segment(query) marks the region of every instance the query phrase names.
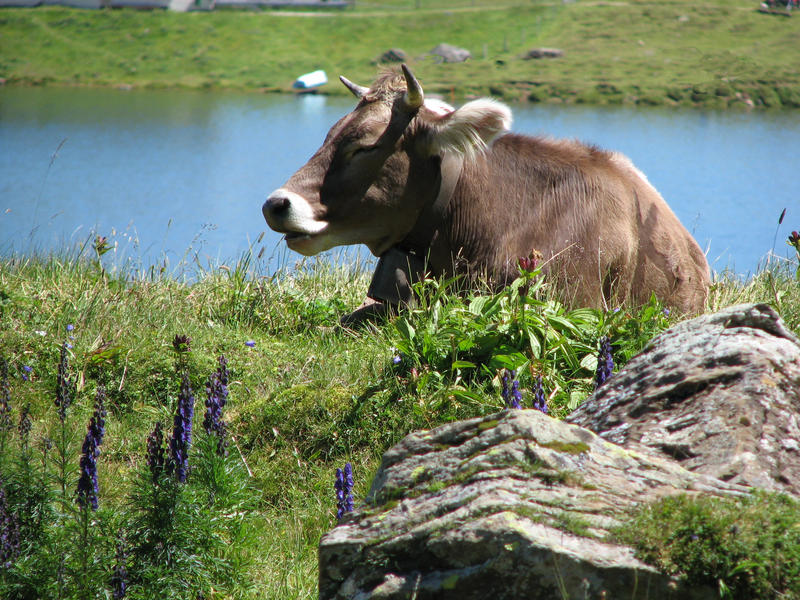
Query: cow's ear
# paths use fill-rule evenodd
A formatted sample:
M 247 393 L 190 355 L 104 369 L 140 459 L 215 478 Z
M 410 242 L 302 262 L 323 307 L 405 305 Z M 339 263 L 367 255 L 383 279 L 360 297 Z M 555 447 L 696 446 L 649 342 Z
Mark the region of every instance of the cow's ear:
M 430 149 L 433 154 L 440 154 L 446 150 L 453 150 L 468 157 L 472 157 L 483 151 L 497 136 L 510 130 L 512 118 L 511 110 L 506 105 L 491 99 L 479 99 L 467 103 L 458 109 L 434 121 Z

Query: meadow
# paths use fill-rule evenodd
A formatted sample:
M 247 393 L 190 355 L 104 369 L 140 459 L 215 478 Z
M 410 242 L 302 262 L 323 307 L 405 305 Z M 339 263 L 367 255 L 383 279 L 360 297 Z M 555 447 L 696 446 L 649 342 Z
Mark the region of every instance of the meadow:
M 0 76 L 7 85 L 69 85 L 132 88 L 183 87 L 205 89 L 241 89 L 271 92 L 289 91 L 296 76 L 322 68 L 334 82 L 323 89 L 328 94 L 348 93 L 334 81 L 339 73 L 366 86 L 380 68 L 375 59 L 391 47 L 401 48 L 428 92 L 454 99 L 490 94 L 507 100 L 724 107 L 800 107 L 800 73 L 795 52 L 800 36 L 800 19 L 759 14 L 754 0 L 588 2 L 518 1 L 499 4 L 485 0 L 375 0 L 357 3 L 347 10 L 306 12 L 225 10 L 177 14 L 163 11 L 85 10 L 51 7 L 0 10 Z M 428 53 L 441 41 L 468 49 L 473 57 L 462 64 L 438 64 Z M 549 46 L 565 51 L 561 59 L 524 60 L 529 49 Z
M 653 300 L 641 307 L 611 307 L 606 311 L 561 306 L 539 273 L 521 270 L 520 279 L 504 290 L 459 293 L 458 281 L 430 281 L 420 286 L 420 306 L 358 330 L 339 327 L 338 317 L 359 305 L 371 275 L 358 266 L 317 259 L 266 273 L 254 252 L 185 280 L 157 268 L 139 272 L 113 268 L 113 250 L 100 237 L 76 250 L 0 258 L 0 598 L 210 598 L 291 600 L 316 597 L 318 540 L 347 506 L 338 469 L 352 467 L 354 503 L 362 501 L 384 451 L 411 431 L 503 410 L 503 378 L 514 370 L 525 409 L 545 401 L 549 415 L 562 419 L 594 390 L 602 341 L 609 339 L 616 371 L 654 336 L 682 318 Z M 0 76 L 5 84 L 222 89 L 284 92 L 298 74 L 320 68 L 367 84 L 379 68 L 373 60 L 389 47 L 402 47 L 428 91 L 459 99 L 476 93 L 532 101 L 794 108 L 800 106 L 800 77 L 795 56 L 800 20 L 760 15 L 748 1 L 509 2 L 441 0 L 360 1 L 344 12 L 221 11 L 185 14 L 127 10 L 87 11 L 52 7 L 0 10 Z M 745 503 L 709 505 L 680 498 L 631 517 L 642 557 L 677 576 L 716 585 L 727 598 L 800 598 L 800 544 L 780 546 L 800 518 L 798 503 L 781 496 L 755 495 Z M 770 259 L 747 281 L 730 272 L 716 276 L 706 310 L 744 302 L 768 302 L 800 335 L 800 239 L 792 238 L 798 256 L 787 262 Z M 474 57 L 463 64 L 437 64 L 424 55 L 440 41 L 467 47 Z M 562 48 L 563 59 L 527 61 L 520 55 L 537 46 Z M 731 538 L 731 519 L 749 535 Z M 348 93 L 335 84 L 324 93 Z
M 456 293 L 457 282 L 430 281 L 420 287 L 420 306 L 356 331 L 339 327 L 337 318 L 358 305 L 370 275 L 359 268 L 321 260 L 271 274 L 259 273 L 258 260 L 249 254 L 186 283 L 154 270 L 141 273 L 111 272 L 101 238 L 89 249 L 46 256 L 6 257 L 0 263 L 0 473 L 0 527 L 4 528 L 0 569 L 0 595 L 4 598 L 212 598 L 311 598 L 316 596 L 316 549 L 320 536 L 337 522 L 336 470 L 352 465 L 354 504 L 362 501 L 384 451 L 411 431 L 504 409 L 503 375 L 515 368 L 524 408 L 533 408 L 539 375 L 549 414 L 560 419 L 593 391 L 602 336 L 611 339 L 616 370 L 658 332 L 681 319 L 654 300 L 642 307 L 616 307 L 607 311 L 563 308 L 538 273 L 521 270 L 520 280 L 500 292 Z M 800 598 L 800 557 L 782 551 L 779 541 L 800 512 L 797 502 L 770 496 L 755 499 L 753 546 L 720 543 L 735 507 L 666 506 L 658 514 L 671 523 L 700 518 L 709 524 L 702 551 L 672 555 L 678 544 L 657 537 L 664 531 L 697 532 L 697 526 L 668 528 L 650 513 L 637 530 L 652 532 L 641 552 L 672 572 L 729 584 L 732 598 L 773 597 L 752 592 L 783 585 L 788 598 Z M 769 264 L 748 282 L 729 274 L 716 278 L 707 310 L 755 300 L 775 305 L 793 331 L 800 332 L 800 294 L 794 261 Z M 747 569 L 753 560 L 784 569 Z

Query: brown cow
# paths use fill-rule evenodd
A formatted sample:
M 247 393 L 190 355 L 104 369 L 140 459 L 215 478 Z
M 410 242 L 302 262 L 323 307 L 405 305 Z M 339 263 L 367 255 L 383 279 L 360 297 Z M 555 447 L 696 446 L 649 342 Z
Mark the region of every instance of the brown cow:
M 684 312 L 695 313 L 703 310 L 709 283 L 709 267 L 703 252 L 648 180 L 625 156 L 580 143 L 510 134 L 511 113 L 509 107 L 490 99 L 475 100 L 455 109 L 440 101 L 424 99 L 422 88 L 404 64 L 401 73 L 385 73 L 368 89 L 340 79 L 360 100 L 355 110 L 336 123 L 315 155 L 264 203 L 262 212 L 271 229 L 284 234 L 289 248 L 310 256 L 338 245 L 364 243 L 380 259 L 369 295 L 390 303 L 409 299 L 403 278 L 420 276 L 422 258 L 431 274 L 482 273 L 501 285 L 517 276 L 517 260 L 537 251 L 545 258 L 544 269 L 556 283 L 564 299 L 571 304 L 601 307 L 626 301 L 640 304 L 653 293 L 666 304 Z

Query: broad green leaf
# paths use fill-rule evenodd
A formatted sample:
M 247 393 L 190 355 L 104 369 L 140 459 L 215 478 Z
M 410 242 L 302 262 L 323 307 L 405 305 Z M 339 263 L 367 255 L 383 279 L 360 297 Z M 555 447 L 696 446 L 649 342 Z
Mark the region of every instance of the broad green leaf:
M 395 325 L 396 329 L 404 339 L 410 342 L 413 341 L 416 333 L 414 327 L 405 318 L 401 318 L 396 320 Z
M 452 362 L 452 369 L 471 369 L 476 367 L 475 363 L 468 361 L 461 360 L 457 360 Z

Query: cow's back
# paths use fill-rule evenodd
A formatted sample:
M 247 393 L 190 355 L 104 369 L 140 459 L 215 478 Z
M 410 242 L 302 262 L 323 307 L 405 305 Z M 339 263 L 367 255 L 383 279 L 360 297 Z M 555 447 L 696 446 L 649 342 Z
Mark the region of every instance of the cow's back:
M 474 268 L 486 270 L 495 280 L 506 281 L 516 276 L 517 260 L 535 251 L 542 254 L 549 277 L 554 280 L 566 302 L 607 308 L 623 301 L 644 302 L 653 291 L 664 303 L 689 313 L 703 310 L 708 287 L 708 265 L 699 247 L 652 185 L 624 156 L 575 142 L 509 134 L 498 138 L 486 153 L 464 164 L 462 175 L 451 202 L 446 242 L 452 251 Z

